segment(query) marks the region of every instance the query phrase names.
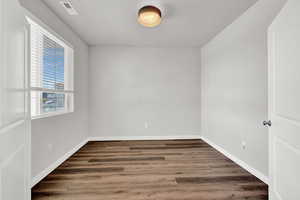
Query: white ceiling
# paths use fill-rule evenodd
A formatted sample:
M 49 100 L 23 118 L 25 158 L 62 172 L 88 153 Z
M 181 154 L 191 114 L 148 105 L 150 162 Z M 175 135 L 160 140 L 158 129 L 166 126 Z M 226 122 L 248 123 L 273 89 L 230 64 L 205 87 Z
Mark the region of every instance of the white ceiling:
M 137 23 L 137 7 L 139 0 L 71 0 L 72 4 L 79 13 L 78 16 L 69 16 L 59 2 L 61 0 L 43 0 L 55 13 L 90 45 L 124 45 L 147 46 L 165 46 L 170 47 L 177 46 L 181 47 L 188 46 L 201 46 L 207 42 L 244 12 L 258 0 L 161 0 L 166 10 L 166 14 L 161 25 L 155 28 L 147 28 L 143 27 Z

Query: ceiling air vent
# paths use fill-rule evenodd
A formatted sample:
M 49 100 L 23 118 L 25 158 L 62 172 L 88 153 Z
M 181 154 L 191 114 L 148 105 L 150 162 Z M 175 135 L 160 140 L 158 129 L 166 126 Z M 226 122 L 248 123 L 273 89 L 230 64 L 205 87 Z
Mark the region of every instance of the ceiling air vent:
M 70 1 L 66 0 L 62 1 L 60 1 L 60 3 L 65 9 L 68 13 L 70 15 L 78 15 L 78 12 L 75 10 Z

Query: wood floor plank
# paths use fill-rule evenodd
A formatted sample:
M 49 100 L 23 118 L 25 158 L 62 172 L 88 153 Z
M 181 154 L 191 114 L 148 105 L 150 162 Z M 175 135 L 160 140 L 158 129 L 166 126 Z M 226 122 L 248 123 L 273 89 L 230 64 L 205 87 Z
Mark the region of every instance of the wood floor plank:
M 97 200 L 101 199 L 112 200 L 201 200 L 268 200 L 268 186 L 256 178 L 201 140 L 169 140 L 167 141 L 124 141 L 90 142 L 83 147 L 55 170 L 39 183 L 32 190 L 32 200 Z
M 99 162 L 97 163 L 106 162 L 115 162 L 132 161 L 152 161 L 165 160 L 165 158 L 163 157 L 128 157 L 124 158 L 114 158 L 98 159 L 91 159 L 87 162 Z
M 259 181 L 258 179 L 250 175 L 246 176 L 224 176 L 206 177 L 178 177 L 176 178 L 176 182 L 179 184 L 191 183 L 196 184 L 205 184 L 210 183 L 208 184 L 217 183 L 222 183 L 241 182 L 255 182 Z
M 119 172 L 124 171 L 124 168 L 118 167 L 110 167 L 108 168 L 78 168 L 76 169 L 72 168 L 56 169 L 54 173 L 57 174 L 70 174 L 93 173 L 97 173 L 114 172 Z

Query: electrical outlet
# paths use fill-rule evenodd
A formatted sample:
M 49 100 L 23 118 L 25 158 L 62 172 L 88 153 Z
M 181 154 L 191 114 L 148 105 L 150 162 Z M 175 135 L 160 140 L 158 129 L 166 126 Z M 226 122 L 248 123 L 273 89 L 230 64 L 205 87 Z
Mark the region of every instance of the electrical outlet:
M 145 129 L 148 129 L 149 128 L 149 124 L 150 123 L 146 122 L 144 124 Z
M 242 149 L 244 149 L 245 151 L 246 147 L 246 142 L 244 140 L 242 143 Z

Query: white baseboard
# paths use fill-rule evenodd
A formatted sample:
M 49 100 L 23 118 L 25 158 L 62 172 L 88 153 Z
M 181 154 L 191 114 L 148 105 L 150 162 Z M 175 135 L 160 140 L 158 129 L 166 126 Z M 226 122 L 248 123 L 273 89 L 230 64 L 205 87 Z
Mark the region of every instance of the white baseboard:
M 269 180 L 267 176 L 264 175 L 264 174 L 250 166 L 248 164 L 241 160 L 236 157 L 221 147 L 212 142 L 208 139 L 202 136 L 201 139 L 217 150 L 224 155 L 243 168 L 253 175 L 255 176 L 262 181 L 267 184 L 269 184 Z
M 188 139 L 201 139 L 201 135 L 200 134 L 198 135 L 192 135 L 180 136 L 176 135 L 170 136 L 131 136 L 133 137 L 129 136 L 122 137 L 124 136 L 116 137 L 91 137 L 90 136 L 89 141 L 124 141 L 129 140 L 133 141 L 144 140 L 171 140 Z
M 76 146 L 71 150 L 64 155 L 40 173 L 32 179 L 31 186 L 32 187 L 36 185 L 38 183 L 44 178 L 48 175 L 55 169 L 70 157 L 76 152 L 83 146 L 88 142 L 88 139 L 85 140 Z

